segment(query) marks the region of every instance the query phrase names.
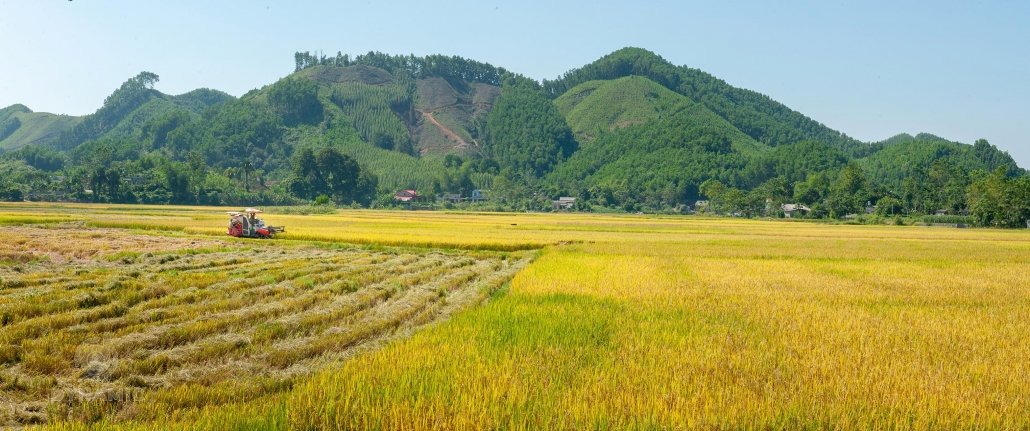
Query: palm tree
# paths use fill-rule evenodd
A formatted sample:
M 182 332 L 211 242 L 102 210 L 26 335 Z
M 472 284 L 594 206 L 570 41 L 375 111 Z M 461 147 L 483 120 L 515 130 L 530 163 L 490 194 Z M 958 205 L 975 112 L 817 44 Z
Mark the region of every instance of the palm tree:
M 101 190 L 107 182 L 107 171 L 102 167 L 98 167 L 89 175 L 88 181 L 93 193 L 92 197 L 94 201 L 98 200 L 101 194 Z
M 243 171 L 245 177 L 244 182 L 245 180 L 245 188 L 248 193 L 249 191 L 249 176 L 252 171 L 253 166 L 252 166 L 251 162 L 248 158 L 243 160 L 241 167 Z

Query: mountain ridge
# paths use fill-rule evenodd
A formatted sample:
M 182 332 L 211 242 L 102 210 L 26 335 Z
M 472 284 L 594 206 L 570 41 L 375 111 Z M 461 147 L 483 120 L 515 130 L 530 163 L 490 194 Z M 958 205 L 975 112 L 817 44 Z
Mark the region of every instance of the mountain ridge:
M 415 188 L 433 194 L 495 188 L 499 202 L 529 202 L 532 190 L 543 196 L 575 195 L 595 204 L 625 208 L 676 207 L 703 196 L 702 183 L 715 181 L 737 190 L 786 190 L 778 181 L 809 184 L 822 174 L 820 198 L 825 200 L 844 165 L 855 164 L 867 176 L 870 193 L 877 196 L 899 195 L 904 182 L 942 161 L 966 171 L 991 171 L 1005 165 L 1008 176 L 1027 175 L 1006 153 L 983 141 L 970 146 L 928 134 L 900 134 L 879 142 L 862 143 L 755 91 L 737 88 L 703 71 L 673 64 L 654 53 L 638 48 L 623 48 L 552 80 L 536 81 L 498 67 L 457 56 L 393 56 L 377 52 L 329 57 L 297 52 L 295 72 L 237 98 L 215 90 L 200 89 L 173 97 L 153 89 L 159 77 L 146 71 L 124 83 L 91 115 L 32 123 L 46 115 L 15 104 L 0 111 L 0 149 L 7 145 L 7 169 L 24 178 L 33 169 L 59 170 L 83 181 L 109 170 L 147 179 L 159 195 L 171 187 L 172 170 L 193 168 L 192 199 L 200 203 L 202 191 L 224 202 L 242 198 L 284 203 L 304 194 L 290 184 L 300 184 L 297 153 L 327 147 L 342 151 L 378 178 L 380 204 L 386 205 L 392 189 Z M 259 181 L 278 185 L 257 187 L 259 195 L 233 192 L 233 184 L 251 181 L 251 170 Z M 159 199 L 138 190 L 114 199 Z M 31 194 L 34 186 L 21 183 L 16 186 Z M 44 133 L 29 134 L 40 124 L 47 126 Z M 136 185 L 115 185 L 113 190 L 132 189 Z

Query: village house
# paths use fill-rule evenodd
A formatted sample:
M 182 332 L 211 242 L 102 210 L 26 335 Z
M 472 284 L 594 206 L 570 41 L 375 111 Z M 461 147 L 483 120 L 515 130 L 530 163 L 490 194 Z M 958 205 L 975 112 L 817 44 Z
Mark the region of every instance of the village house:
M 934 215 L 937 216 L 943 216 L 947 215 L 948 211 L 947 209 L 939 209 L 935 211 Z
M 476 189 L 472 191 L 472 195 L 468 200 L 473 203 L 481 202 L 489 200 L 486 194 L 480 190 Z
M 409 202 L 419 200 L 420 197 L 415 190 L 403 190 L 395 194 L 395 199 L 402 202 Z
M 696 201 L 692 208 L 693 212 L 706 212 L 709 208 L 709 201 L 707 200 L 700 200 Z
M 556 210 L 569 210 L 574 209 L 575 203 L 576 198 L 572 197 L 559 197 L 559 200 L 552 200 L 552 208 Z
M 445 193 L 440 200 L 442 202 L 449 202 L 453 204 L 459 204 L 462 200 L 461 195 L 456 193 Z
M 141 174 L 135 174 L 131 175 L 127 175 L 122 178 L 122 182 L 123 181 L 127 183 L 141 183 L 145 182 L 146 178 Z
M 809 212 L 811 210 L 806 206 L 798 204 L 781 204 L 781 208 L 786 218 L 794 218 L 795 215 L 803 215 Z

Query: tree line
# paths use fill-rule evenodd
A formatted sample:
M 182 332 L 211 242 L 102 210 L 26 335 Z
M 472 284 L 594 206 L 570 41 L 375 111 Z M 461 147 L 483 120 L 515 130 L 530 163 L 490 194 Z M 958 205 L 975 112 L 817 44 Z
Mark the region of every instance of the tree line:
M 871 181 L 857 163 L 849 163 L 842 170 L 817 172 L 802 181 L 792 183 L 783 177 L 777 176 L 748 191 L 730 187 L 714 179 L 702 182 L 699 192 L 710 200 L 704 211 L 750 217 L 782 215 L 781 205 L 787 203 L 804 205 L 810 210 L 801 217 L 814 218 L 843 218 L 849 215 L 865 215 L 867 211 L 880 218 L 899 218 L 903 216 L 926 216 L 944 214 L 951 220 L 989 227 L 1018 228 L 1028 227 L 1030 220 L 1030 177 L 1024 175 L 1013 177 L 1008 174 L 1009 166 L 1001 166 L 990 172 L 979 170 L 968 172 L 945 160 L 938 160 L 931 166 L 905 182 L 905 188 L 898 190 L 888 189 Z
M 501 86 L 501 78 L 506 72 L 504 68 L 495 67 L 489 64 L 455 56 L 433 55 L 422 56 L 408 55 L 393 55 L 372 51 L 352 58 L 348 55 L 338 52 L 336 56 L 326 57 L 323 53 L 295 52 L 295 72 L 314 66 L 344 66 L 361 65 L 383 69 L 391 73 L 402 72 L 415 79 L 422 79 L 432 77 L 449 77 L 461 79 L 470 82 L 477 82 Z

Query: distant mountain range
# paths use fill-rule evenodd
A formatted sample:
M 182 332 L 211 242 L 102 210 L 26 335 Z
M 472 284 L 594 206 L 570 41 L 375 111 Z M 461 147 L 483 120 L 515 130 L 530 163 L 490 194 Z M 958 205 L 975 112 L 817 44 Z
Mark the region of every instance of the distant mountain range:
M 859 166 L 872 183 L 889 190 L 900 190 L 905 180 L 941 160 L 968 172 L 1006 167 L 1011 175 L 1026 175 L 1008 154 L 981 140 L 975 147 L 923 133 L 915 136 L 901 134 L 877 143 L 860 142 L 754 91 L 737 88 L 700 70 L 674 65 L 646 49 L 624 48 L 555 79 L 538 82 L 489 64 L 449 56 L 394 56 L 378 53 L 327 57 L 296 53 L 296 73 L 237 98 L 216 90 L 200 89 L 174 97 L 151 89 L 158 76 L 145 73 L 128 81 L 111 95 L 96 113 L 80 117 L 34 112 L 21 104 L 0 109 L 0 159 L 21 160 L 26 169 L 69 172 L 102 164 L 129 171 L 165 163 L 185 163 L 192 157 L 218 176 L 246 164 L 264 179 L 283 183 L 296 174 L 293 161 L 297 149 L 331 146 L 350 156 L 377 176 L 381 193 L 406 187 L 439 192 L 479 188 L 580 196 L 595 203 L 619 207 L 676 205 L 702 197 L 700 186 L 710 179 L 741 190 L 752 190 L 778 177 L 797 183 L 826 171 L 832 177 L 849 163 Z

